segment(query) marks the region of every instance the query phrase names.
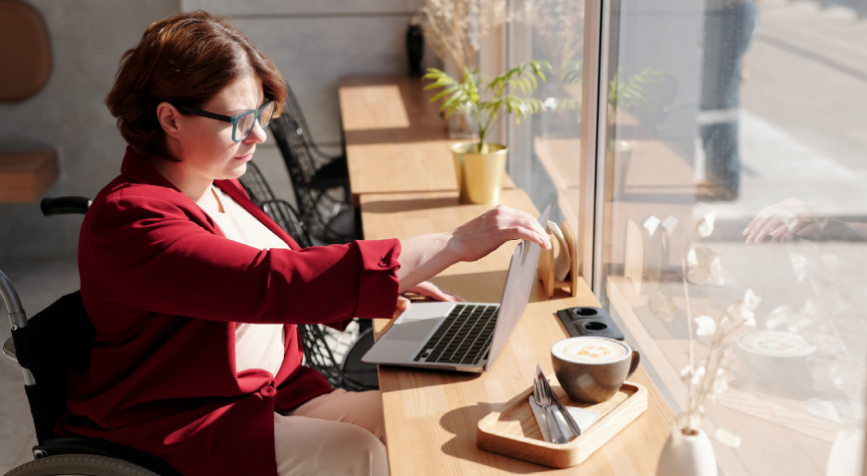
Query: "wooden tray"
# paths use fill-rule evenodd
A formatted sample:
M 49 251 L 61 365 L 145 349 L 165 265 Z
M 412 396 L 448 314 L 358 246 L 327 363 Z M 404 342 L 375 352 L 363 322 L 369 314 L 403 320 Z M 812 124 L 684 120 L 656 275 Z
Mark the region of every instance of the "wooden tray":
M 504 405 L 503 410 L 493 412 L 479 422 L 477 428 L 477 444 L 480 448 L 496 453 L 557 468 L 571 467 L 581 463 L 646 410 L 648 405 L 648 393 L 645 387 L 637 383 L 625 382 L 617 394 L 608 401 L 598 404 L 583 404 L 571 401 L 555 379 L 551 379 L 552 388 L 566 406 L 576 406 L 596 411 L 599 415 L 595 422 L 587 428 L 582 428 L 582 435 L 564 444 L 549 443 L 544 440 L 528 402 L 532 389 L 525 391 Z

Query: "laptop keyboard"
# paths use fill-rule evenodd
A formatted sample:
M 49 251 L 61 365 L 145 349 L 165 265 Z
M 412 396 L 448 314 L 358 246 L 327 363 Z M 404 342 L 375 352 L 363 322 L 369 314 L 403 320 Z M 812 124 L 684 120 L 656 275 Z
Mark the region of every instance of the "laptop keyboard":
M 451 312 L 428 341 L 424 345 L 414 360 L 430 363 L 477 364 L 486 353 L 491 342 L 500 306 L 490 305 L 456 305 Z

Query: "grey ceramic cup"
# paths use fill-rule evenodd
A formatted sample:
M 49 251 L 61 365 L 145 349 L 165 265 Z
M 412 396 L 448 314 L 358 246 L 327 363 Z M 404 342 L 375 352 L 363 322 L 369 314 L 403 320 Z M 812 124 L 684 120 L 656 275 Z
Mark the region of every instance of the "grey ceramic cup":
M 563 340 L 553 345 L 551 351 L 553 367 L 559 383 L 573 401 L 585 403 L 602 403 L 615 395 L 625 380 L 631 376 L 637 368 L 640 360 L 640 354 L 625 343 L 616 340 L 592 336 L 583 336 Z M 565 356 L 562 352 L 563 347 L 575 341 L 599 339 L 621 346 L 625 351 L 623 355 L 614 360 L 605 362 L 586 362 Z

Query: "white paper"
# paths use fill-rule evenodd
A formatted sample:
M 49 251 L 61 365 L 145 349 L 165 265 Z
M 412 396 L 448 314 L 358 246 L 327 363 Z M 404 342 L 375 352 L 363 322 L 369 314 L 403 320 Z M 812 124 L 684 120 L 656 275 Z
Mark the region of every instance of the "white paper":
M 566 408 L 578 425 L 582 432 L 586 431 L 590 426 L 599 416 L 598 412 L 578 407 L 566 406 Z M 536 404 L 532 394 L 529 396 L 529 403 L 534 415 L 542 435 L 546 442 L 552 442 L 552 440 L 547 423 L 546 414 L 544 410 Z M 571 431 L 563 415 L 555 405 L 551 408 L 555 416 L 560 423 L 561 427 L 572 440 Z

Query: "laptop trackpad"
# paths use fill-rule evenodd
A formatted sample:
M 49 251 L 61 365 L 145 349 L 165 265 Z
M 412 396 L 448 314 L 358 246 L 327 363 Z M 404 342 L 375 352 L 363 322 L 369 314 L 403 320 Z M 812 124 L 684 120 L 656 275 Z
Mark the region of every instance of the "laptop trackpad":
M 388 340 L 415 341 L 422 341 L 437 325 L 440 321 L 439 317 L 434 319 L 414 320 L 406 320 L 396 324 L 388 331 L 387 336 Z

